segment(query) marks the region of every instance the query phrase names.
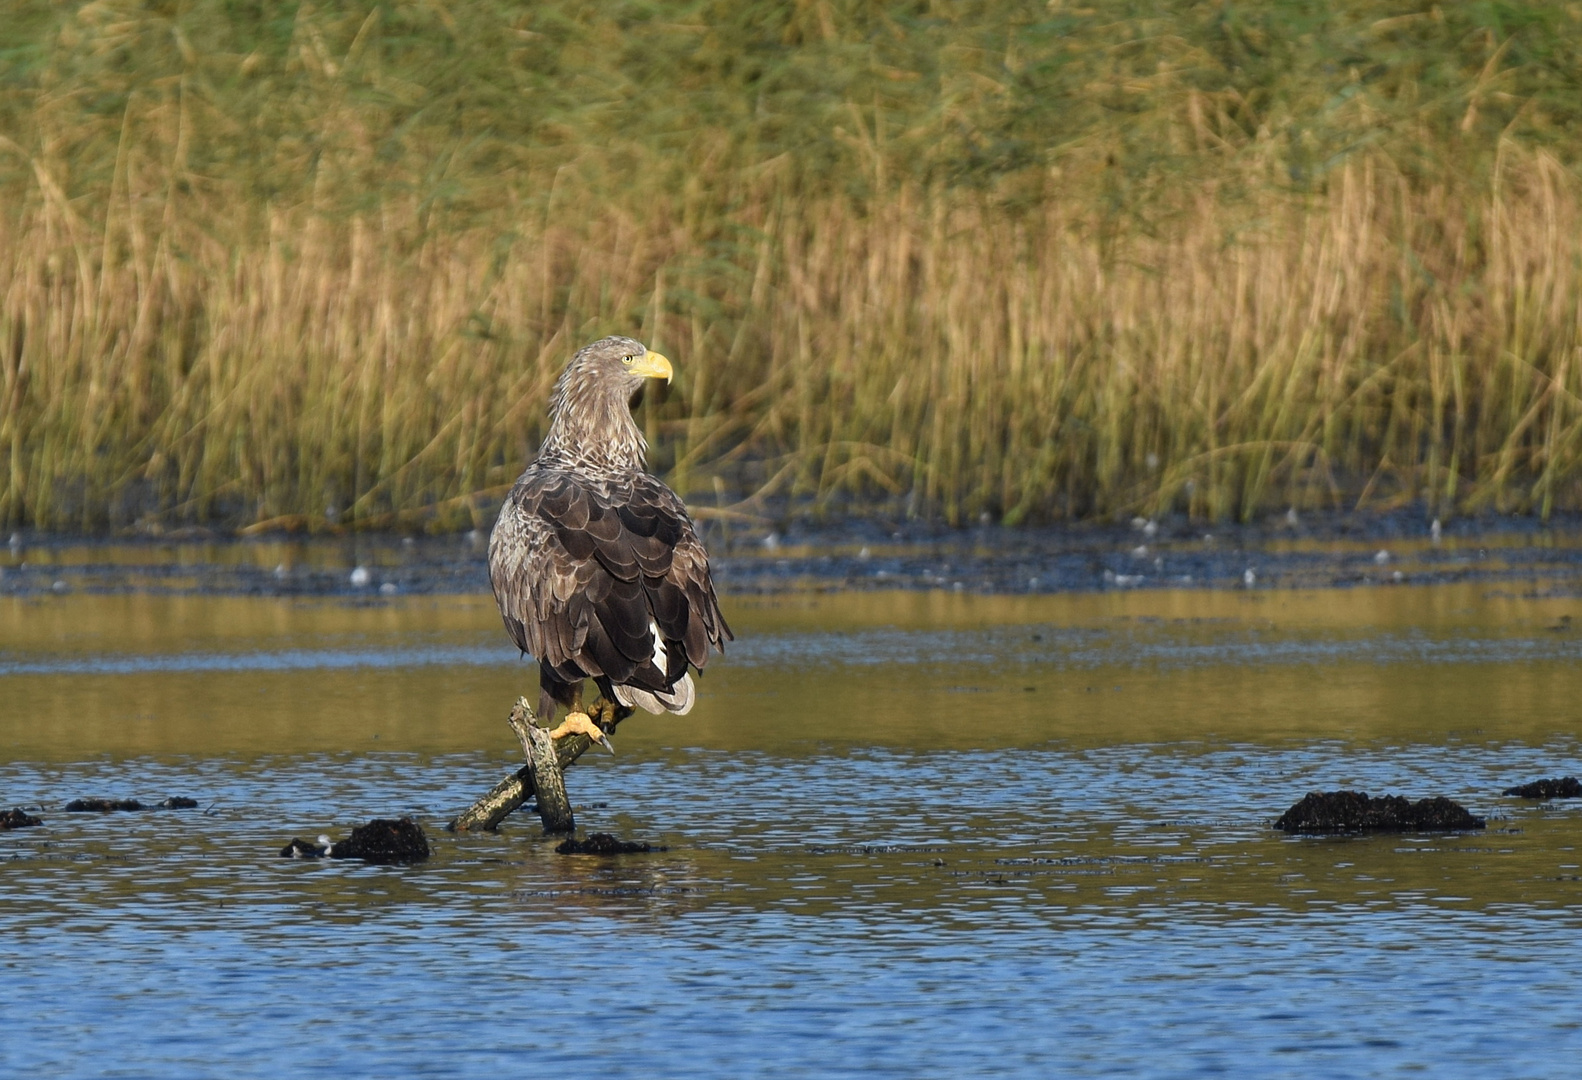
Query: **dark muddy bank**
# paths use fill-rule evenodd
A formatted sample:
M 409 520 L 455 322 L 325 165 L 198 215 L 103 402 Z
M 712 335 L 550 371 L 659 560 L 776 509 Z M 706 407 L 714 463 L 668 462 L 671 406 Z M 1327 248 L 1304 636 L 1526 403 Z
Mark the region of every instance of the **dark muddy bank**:
M 1489 582 L 1543 595 L 1572 596 L 1582 592 L 1582 515 L 1542 522 L 1517 516 L 1454 520 L 1437 529 L 1419 513 L 1276 517 L 1249 525 L 1211 525 L 1179 519 L 1016 529 L 988 524 L 969 529 L 864 519 L 742 524 L 702 521 L 722 588 L 739 594 L 808 589 L 946 589 L 985 593 L 1048 593 L 1157 588 L 1260 589 Z M 0 595 L 34 595 L 83 591 L 364 597 L 370 600 L 409 594 L 475 593 L 487 590 L 485 531 L 441 536 L 354 535 L 308 538 L 281 535 L 242 539 L 193 532 L 179 538 L 93 539 L 17 533 L 0 549 Z

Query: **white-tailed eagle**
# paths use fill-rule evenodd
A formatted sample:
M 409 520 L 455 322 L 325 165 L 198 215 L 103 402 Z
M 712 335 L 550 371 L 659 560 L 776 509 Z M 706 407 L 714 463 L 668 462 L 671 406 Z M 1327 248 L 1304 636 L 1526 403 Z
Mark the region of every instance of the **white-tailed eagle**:
M 646 442 L 631 414 L 631 402 L 648 378 L 672 378 L 670 361 L 629 337 L 607 337 L 576 352 L 556 384 L 550 401 L 549 428 L 538 456 L 512 487 L 490 537 L 490 580 L 506 628 L 519 649 L 539 660 L 541 719 L 551 723 L 557 703 L 569 710 L 555 737 L 580 731 L 609 747 L 605 732 L 590 719 L 582 703 L 583 680 L 592 678 L 607 701 L 621 707 L 617 720 L 639 706 L 651 712 L 688 713 L 696 696 L 688 665 L 702 670 L 712 652 L 733 636 L 719 609 L 707 555 L 681 499 L 645 467 Z

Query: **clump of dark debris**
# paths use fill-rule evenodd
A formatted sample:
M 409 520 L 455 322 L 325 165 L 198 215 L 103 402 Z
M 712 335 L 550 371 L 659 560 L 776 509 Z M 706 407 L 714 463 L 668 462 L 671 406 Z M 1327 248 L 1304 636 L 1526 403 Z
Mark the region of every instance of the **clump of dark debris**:
M 555 850 L 558 854 L 577 855 L 613 855 L 635 853 L 643 853 L 666 850 L 662 847 L 656 847 L 645 842 L 623 841 L 608 833 L 594 833 L 583 839 L 568 839 L 557 846 Z
M 94 798 L 74 799 L 65 806 L 65 812 L 106 812 L 183 809 L 197 808 L 198 804 L 196 800 L 185 797 L 169 797 L 156 804 L 145 804 L 135 799 L 116 799 Z
M 373 864 L 410 864 L 426 860 L 430 855 L 430 847 L 420 826 L 408 816 L 397 819 L 373 819 L 365 825 L 354 828 L 346 840 L 330 843 L 327 836 L 321 836 L 317 844 L 296 837 L 280 853 L 282 857 L 307 858 L 359 859 Z
M 332 846 L 329 855 L 334 858 L 354 858 L 373 863 L 388 864 L 411 863 L 426 860 L 430 855 L 430 848 L 421 827 L 408 816 L 397 819 L 373 819 L 367 824 L 353 829 L 348 839 Z
M 43 825 L 42 820 L 29 814 L 19 806 L 8 811 L 0 812 L 0 831 L 5 831 Z
M 1473 815 L 1458 803 L 1443 797 L 1420 800 L 1414 803 L 1402 796 L 1390 795 L 1374 798 L 1362 791 L 1311 792 L 1284 813 L 1275 823 L 1275 827 L 1289 833 L 1318 834 L 1374 831 L 1395 832 L 1476 830 L 1485 828 L 1485 819 Z
M 99 798 L 82 798 L 69 801 L 64 808 L 67 813 L 92 812 L 140 811 L 148 808 L 135 798 L 122 800 Z
M 1551 799 L 1582 798 L 1582 783 L 1574 777 L 1544 779 L 1505 789 L 1503 795 L 1532 799 Z

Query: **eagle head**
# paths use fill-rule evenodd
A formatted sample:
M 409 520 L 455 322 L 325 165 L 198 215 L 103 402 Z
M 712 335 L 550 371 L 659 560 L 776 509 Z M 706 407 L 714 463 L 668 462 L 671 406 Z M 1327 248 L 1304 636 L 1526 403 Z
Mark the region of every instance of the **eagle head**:
M 566 368 L 566 379 L 578 381 L 587 380 L 608 386 L 624 399 L 629 399 L 643 386 L 646 379 L 657 378 L 670 382 L 674 372 L 668 358 L 646 348 L 643 344 L 631 338 L 612 335 L 579 349 Z
M 641 468 L 647 445 L 630 414 L 630 405 L 648 378 L 672 379 L 673 369 L 667 358 L 629 337 L 610 336 L 583 347 L 573 356 L 557 383 L 550 404 L 550 428 L 540 452 L 540 461 L 585 465 L 592 468 Z

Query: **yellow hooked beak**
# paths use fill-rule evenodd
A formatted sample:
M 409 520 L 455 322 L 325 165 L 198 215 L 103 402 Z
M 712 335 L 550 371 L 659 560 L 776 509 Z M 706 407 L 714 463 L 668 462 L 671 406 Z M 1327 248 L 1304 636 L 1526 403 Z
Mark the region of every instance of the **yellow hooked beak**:
M 664 356 L 650 350 L 633 362 L 630 370 L 635 374 L 649 378 L 662 378 L 668 383 L 672 380 L 673 370 L 670 361 Z

